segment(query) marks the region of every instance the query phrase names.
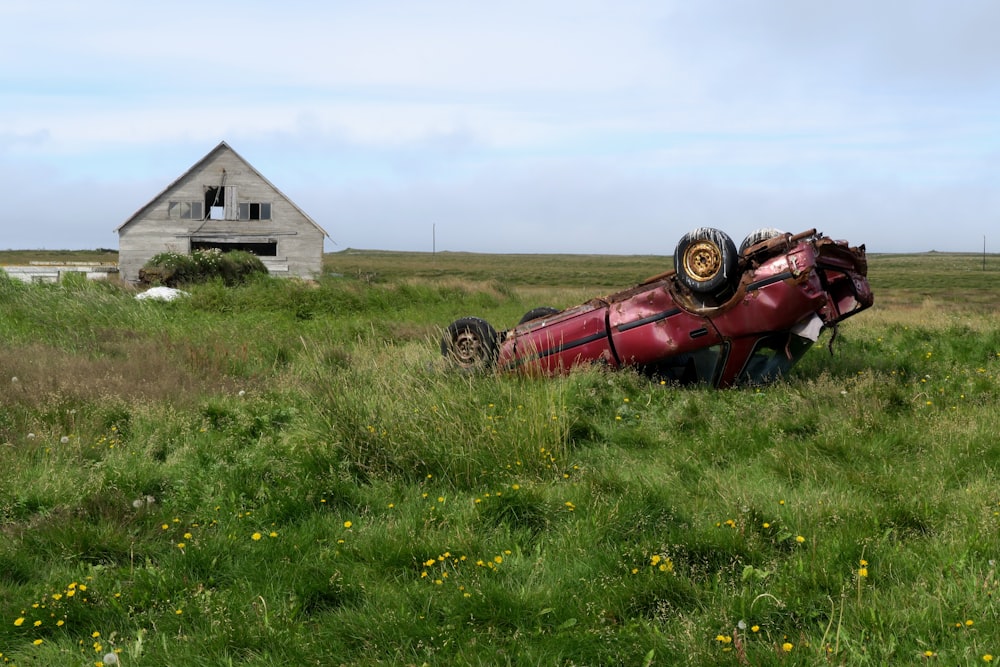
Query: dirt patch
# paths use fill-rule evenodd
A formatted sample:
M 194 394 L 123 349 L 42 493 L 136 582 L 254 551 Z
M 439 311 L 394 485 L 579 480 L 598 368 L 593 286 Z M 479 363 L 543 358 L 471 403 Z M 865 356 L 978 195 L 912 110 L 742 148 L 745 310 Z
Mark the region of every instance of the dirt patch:
M 139 337 L 121 333 L 103 340 L 94 353 L 74 353 L 38 344 L 0 350 L 0 385 L 7 385 L 6 390 L 0 393 L 0 405 L 28 404 L 33 405 L 52 396 L 68 399 L 91 400 L 100 397 L 140 400 L 161 401 L 178 406 L 196 404 L 203 396 L 234 389 L 235 379 L 222 375 L 205 372 L 204 368 L 192 367 L 176 349 Z

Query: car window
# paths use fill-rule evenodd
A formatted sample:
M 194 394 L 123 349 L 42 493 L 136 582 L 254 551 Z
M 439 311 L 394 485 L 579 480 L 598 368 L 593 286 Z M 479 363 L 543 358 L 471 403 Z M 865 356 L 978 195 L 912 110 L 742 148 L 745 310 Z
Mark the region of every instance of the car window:
M 782 333 L 762 337 L 757 343 L 746 365 L 738 378 L 737 383 L 754 385 L 772 383 L 785 375 L 812 345 L 813 341 L 805 337 L 790 333 Z
M 724 358 L 725 345 L 718 344 L 694 351 L 673 356 L 658 363 L 652 371 L 655 376 L 667 382 L 685 385 L 700 384 L 713 385 Z

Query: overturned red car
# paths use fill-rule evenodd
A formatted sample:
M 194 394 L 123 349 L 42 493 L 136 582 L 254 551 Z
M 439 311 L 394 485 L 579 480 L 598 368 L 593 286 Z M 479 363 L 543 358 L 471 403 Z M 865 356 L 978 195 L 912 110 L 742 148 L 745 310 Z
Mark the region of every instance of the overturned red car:
M 738 249 L 726 233 L 712 228 L 700 228 L 682 236 L 674 251 L 674 269 L 648 279 L 635 287 L 567 309 L 539 308 L 528 312 L 514 328 L 499 332 L 482 318 L 468 317 L 453 321 L 444 332 L 440 349 L 447 360 L 463 369 L 491 369 L 552 374 L 565 372 L 577 365 L 597 363 L 611 368 L 632 367 L 672 383 L 723 386 L 766 384 L 783 376 L 815 342 L 824 328 L 834 328 L 843 320 L 873 305 L 873 295 L 868 281 L 865 246 L 853 247 L 812 230 L 794 235 L 766 228 L 750 233 Z

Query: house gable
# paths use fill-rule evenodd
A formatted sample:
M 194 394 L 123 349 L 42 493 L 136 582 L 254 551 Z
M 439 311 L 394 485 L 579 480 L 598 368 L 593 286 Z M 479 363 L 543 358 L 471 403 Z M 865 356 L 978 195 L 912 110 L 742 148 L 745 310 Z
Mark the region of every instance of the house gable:
M 119 236 L 119 265 L 123 279 L 134 281 L 138 279 L 138 271 L 151 257 L 163 252 L 189 253 L 198 249 L 247 250 L 259 255 L 271 272 L 278 275 L 312 277 L 321 271 L 323 240 L 329 235 L 323 229 L 226 143 L 222 141 L 218 146 L 179 177 L 116 229 Z

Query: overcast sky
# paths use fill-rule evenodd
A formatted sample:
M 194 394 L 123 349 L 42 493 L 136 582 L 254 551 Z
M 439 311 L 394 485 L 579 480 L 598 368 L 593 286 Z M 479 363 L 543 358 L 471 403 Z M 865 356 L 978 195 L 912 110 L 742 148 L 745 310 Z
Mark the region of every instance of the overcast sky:
M 697 226 L 718 227 L 736 239 L 763 225 L 796 232 L 814 227 L 877 252 L 980 251 L 1000 252 L 1000 3 L 995 0 L 772 0 L 507 0 L 430 0 L 171 2 L 4 0 L 0 8 L 0 190 L 3 202 L 0 249 L 118 248 L 114 229 L 224 140 L 330 233 L 327 250 L 350 248 L 542 253 L 671 254 L 679 236 Z

